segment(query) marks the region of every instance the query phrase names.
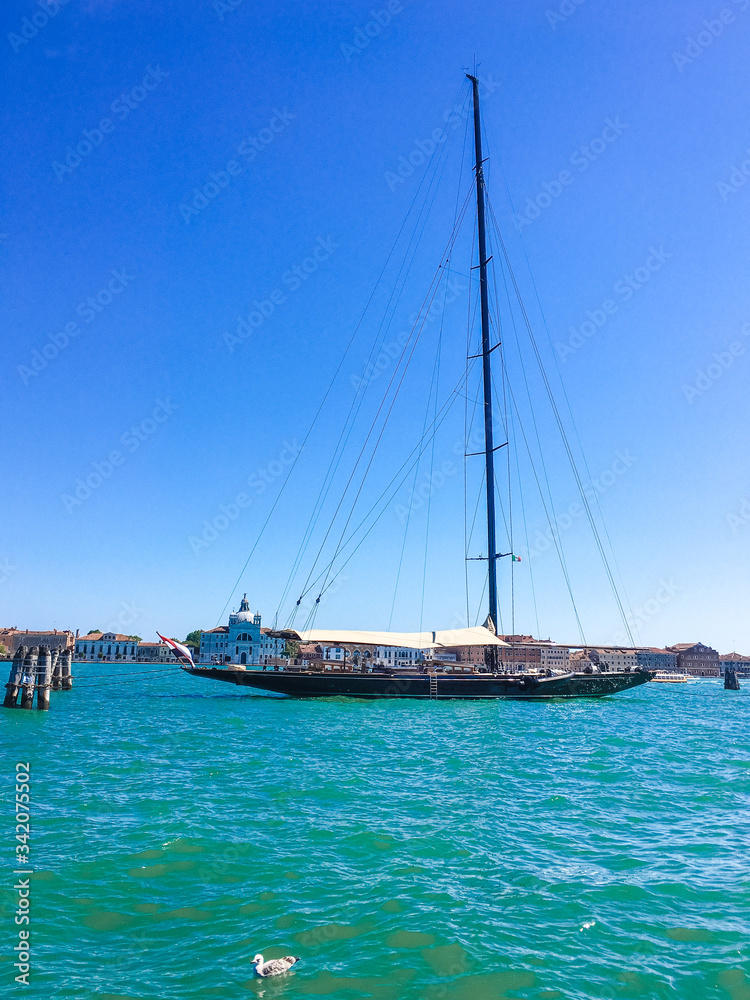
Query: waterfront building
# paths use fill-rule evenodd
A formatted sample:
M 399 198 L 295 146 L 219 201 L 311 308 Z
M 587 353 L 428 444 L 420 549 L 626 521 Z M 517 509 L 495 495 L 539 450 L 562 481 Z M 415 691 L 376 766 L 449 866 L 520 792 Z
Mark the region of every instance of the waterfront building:
M 678 667 L 678 657 L 676 653 L 669 650 L 655 647 L 647 648 L 635 649 L 638 666 L 650 670 L 677 671 Z
M 502 635 L 498 637 L 502 639 L 509 645 L 499 648 L 500 662 L 509 669 L 568 669 L 569 653 L 567 647 L 559 646 L 550 639 L 544 640 L 539 640 L 527 635 Z
M 332 646 L 316 643 L 304 643 L 300 645 L 298 659 L 291 662 L 306 665 L 321 661 L 328 663 L 354 665 L 367 667 L 372 666 L 413 667 L 426 657 L 422 650 L 398 647 L 379 646 L 375 644 L 362 643 L 343 646 Z
M 425 657 L 424 651 L 417 649 L 398 647 L 376 646 L 373 656 L 373 661 L 377 664 L 383 666 L 405 668 L 414 667 L 419 663 L 423 661 Z
M 677 654 L 679 671 L 694 676 L 720 676 L 719 655 L 717 651 L 701 643 L 682 643 L 667 647 L 669 651 Z
M 350 663 L 354 658 L 354 654 L 350 654 L 345 648 L 338 646 L 322 646 L 322 659 L 329 661 L 339 661 L 343 663 L 344 659 L 349 659 Z
M 153 663 L 156 662 L 160 663 L 167 662 L 175 663 L 176 661 L 171 648 L 166 643 L 139 641 L 136 647 L 136 661 L 141 662 Z
M 557 645 L 550 640 L 542 641 L 540 639 L 539 645 L 541 656 L 541 664 L 542 668 L 552 668 L 565 670 L 569 670 L 569 651 L 567 647 L 562 647 Z
M 636 650 L 631 648 L 624 649 L 602 648 L 593 648 L 589 650 L 590 658 L 601 667 L 607 669 L 615 671 L 625 671 L 636 668 L 638 664 Z
M 79 636 L 75 641 L 74 658 L 80 661 L 113 662 L 166 662 L 174 660 L 170 647 L 163 642 L 147 642 L 122 634 L 111 632 L 93 632 L 83 636 Z
M 229 615 L 228 624 L 209 630 L 202 630 L 200 648 L 196 660 L 200 663 L 222 663 L 278 665 L 288 662 L 282 655 L 286 645 L 285 640 L 269 636 L 269 629 L 261 627 L 261 616 L 258 612 L 252 613 L 245 593 L 238 611 Z
M 307 666 L 316 661 L 323 659 L 323 649 L 320 645 L 313 643 L 299 643 L 298 656 L 290 662 L 298 665 Z
M 76 639 L 75 644 L 74 655 L 76 660 L 90 661 L 101 660 L 119 660 L 136 661 L 138 641 L 127 635 L 110 632 L 93 632 Z
M 499 635 L 498 638 L 502 639 L 509 645 L 499 648 L 499 660 L 503 667 L 512 671 L 516 669 L 537 669 L 541 667 L 541 652 L 538 642 L 529 635 Z
M 750 676 L 750 657 L 733 652 L 734 653 L 724 654 L 719 656 L 719 664 L 722 676 L 727 668 L 734 669 L 738 675 L 746 676 Z
M 35 646 L 47 646 L 51 651 L 58 650 L 73 649 L 75 638 L 73 632 L 69 630 L 62 631 L 55 629 L 50 631 L 20 630 L 16 627 L 0 629 L 0 644 L 4 646 L 10 656 L 14 655 L 19 646 L 23 645 L 28 648 Z
M 571 652 L 569 658 L 569 665 L 571 670 L 577 672 L 589 670 L 589 672 L 599 668 L 599 662 L 593 650 L 582 648 Z

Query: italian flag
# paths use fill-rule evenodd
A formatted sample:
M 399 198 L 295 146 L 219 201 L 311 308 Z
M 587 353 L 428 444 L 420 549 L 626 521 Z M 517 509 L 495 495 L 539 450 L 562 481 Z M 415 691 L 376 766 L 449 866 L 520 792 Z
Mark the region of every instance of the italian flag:
M 180 662 L 183 667 L 194 667 L 194 662 L 190 649 L 184 645 L 172 639 L 166 637 L 157 632 L 158 637 L 171 648 L 175 656 Z
M 513 555 L 512 556 L 512 562 L 522 562 L 521 557 L 520 557 Z

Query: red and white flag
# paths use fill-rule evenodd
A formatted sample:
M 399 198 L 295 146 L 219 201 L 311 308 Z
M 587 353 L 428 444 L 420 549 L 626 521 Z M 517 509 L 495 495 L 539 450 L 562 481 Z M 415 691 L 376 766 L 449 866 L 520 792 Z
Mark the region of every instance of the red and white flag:
M 194 667 L 194 663 L 192 653 L 188 647 L 172 639 L 166 637 L 157 632 L 157 634 L 161 640 L 170 646 L 175 656 L 181 663 L 184 666 Z

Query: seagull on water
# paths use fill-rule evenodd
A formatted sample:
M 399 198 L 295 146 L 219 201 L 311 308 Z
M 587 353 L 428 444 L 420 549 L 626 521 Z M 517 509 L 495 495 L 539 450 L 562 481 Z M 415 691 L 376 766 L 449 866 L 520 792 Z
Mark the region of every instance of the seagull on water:
M 262 954 L 256 954 L 253 960 L 256 974 L 262 977 L 274 976 L 282 974 L 286 972 L 296 963 L 300 961 L 300 957 L 288 956 L 278 959 L 272 960 L 265 962 Z

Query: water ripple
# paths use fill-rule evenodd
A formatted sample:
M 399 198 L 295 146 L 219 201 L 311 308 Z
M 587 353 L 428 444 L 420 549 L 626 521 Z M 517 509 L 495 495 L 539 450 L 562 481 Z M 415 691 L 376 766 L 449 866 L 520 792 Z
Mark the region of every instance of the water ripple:
M 185 675 L 124 685 L 82 687 L 87 668 L 80 667 L 81 689 L 55 695 L 51 713 L 4 713 L 6 774 L 13 768 L 12 744 L 32 759 L 34 976 L 29 997 L 189 999 L 207 997 L 376 997 L 385 1000 L 663 998 L 686 1000 L 750 1000 L 748 965 L 750 748 L 748 742 L 749 691 L 723 693 L 716 681 L 675 688 L 653 685 L 601 702 L 564 704 L 304 702 L 241 694 Z M 293 973 L 276 982 L 253 980 L 250 959 L 260 949 L 268 958 L 292 952 L 304 957 Z M 3 893 L 7 924 L 13 894 Z

